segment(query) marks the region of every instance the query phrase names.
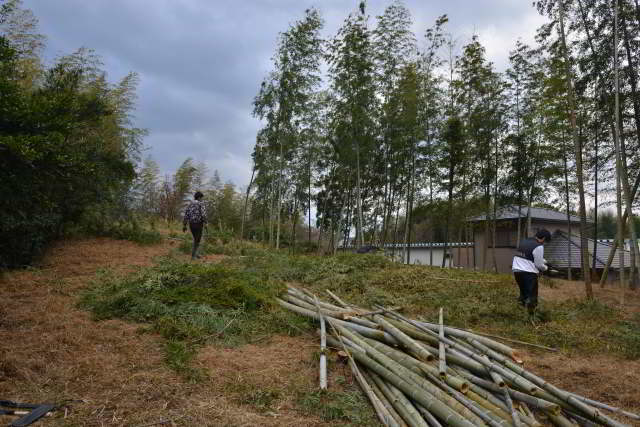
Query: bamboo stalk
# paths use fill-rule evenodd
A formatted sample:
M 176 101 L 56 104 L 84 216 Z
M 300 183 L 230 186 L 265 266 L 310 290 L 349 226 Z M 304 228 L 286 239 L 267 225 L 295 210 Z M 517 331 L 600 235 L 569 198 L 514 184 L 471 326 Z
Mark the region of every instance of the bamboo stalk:
M 431 374 L 427 374 L 427 377 L 444 389 L 463 405 L 490 426 L 495 427 L 501 427 L 509 424 L 507 420 L 498 418 L 487 410 L 486 412 L 476 405 L 469 399 L 468 399 L 463 395 L 450 387 L 439 378 Z
M 319 306 L 317 296 L 315 299 L 318 314 L 320 318 L 321 343 L 320 348 L 321 354 L 320 352 L 319 374 L 320 390 L 327 390 L 327 361 L 325 351 L 326 353 L 326 334 L 325 319 Z
M 349 322 L 348 322 L 328 316 L 326 316 L 332 320 L 330 321 L 356 331 L 362 335 L 371 338 L 393 345 L 398 344 L 398 341 L 392 336 L 385 332 L 369 328 Z M 289 303 L 278 298 L 275 298 L 279 305 L 290 310 L 314 319 L 319 320 L 317 313 L 299 306 Z
M 331 312 L 340 313 L 345 313 L 352 314 L 357 313 L 351 309 L 347 309 L 340 307 L 322 301 L 318 301 L 323 310 Z M 313 299 L 305 294 L 294 290 L 289 288 L 286 294 L 292 296 L 309 304 L 314 305 L 315 303 Z
M 477 334 L 473 332 L 453 327 L 445 326 L 445 333 L 453 337 L 464 339 L 471 337 L 494 350 L 507 356 L 520 363 L 522 362 L 519 355 L 516 350 L 506 345 L 493 340 L 487 337 Z M 439 331 L 439 325 L 424 321 L 420 322 L 414 321 L 416 323 L 434 332 Z M 392 309 L 388 311 L 394 312 Z
M 508 389 L 506 388 L 507 387 L 503 388 L 503 395 L 511 414 L 514 426 L 517 427 L 521 427 L 520 417 L 514 407 L 513 402 L 510 396 Z
M 293 295 L 289 294 L 285 294 L 281 297 L 288 302 L 295 305 L 306 309 L 312 311 L 317 312 L 318 310 L 317 306 L 313 303 L 307 302 Z M 323 315 L 337 318 L 342 320 L 342 313 L 330 310 L 321 306 L 320 307 L 321 312 L 322 310 Z
M 350 306 L 343 301 L 336 295 L 329 290 L 327 289 L 326 291 L 338 304 L 344 308 L 349 308 Z
M 561 408 L 557 403 L 548 401 L 542 398 L 530 395 L 507 387 L 509 393 L 512 399 L 524 402 L 538 409 L 556 414 L 560 414 Z M 456 370 L 470 382 L 471 382 L 470 389 L 475 391 L 474 385 L 478 386 L 496 393 L 500 393 L 501 391 L 497 385 L 489 381 L 479 378 L 460 370 Z
M 366 342 L 379 351 L 421 376 L 425 372 L 429 372 L 438 375 L 438 370 L 433 366 L 418 360 L 397 349 L 375 340 L 371 339 L 365 338 Z M 464 394 L 469 390 L 469 383 L 465 380 L 459 377 L 453 375 L 449 375 L 444 379 L 450 386 Z
M 546 414 L 549 419 L 555 426 L 562 427 L 577 427 L 567 419 L 564 415 L 560 414 L 546 413 Z
M 506 365 L 509 369 L 525 378 L 556 397 L 572 406 L 589 417 L 605 425 L 612 427 L 621 427 L 625 425 L 601 413 L 595 408 L 572 396 L 572 394 L 566 391 L 562 390 L 536 375 L 508 361 L 507 361 Z
M 423 346 L 419 344 L 393 325 L 388 322 L 380 315 L 375 315 L 374 320 L 383 327 L 384 330 L 390 334 L 403 345 L 416 354 L 417 354 L 419 359 L 426 362 L 434 359 L 434 355 Z
M 428 427 L 428 425 L 414 406 L 406 397 L 402 392 L 392 385 L 386 383 L 376 374 L 372 371 L 371 376 L 373 381 L 380 389 L 385 396 L 391 403 L 394 408 L 403 419 L 409 426 L 413 426 Z
M 439 341 L 439 374 L 441 378 L 446 377 L 447 368 L 446 363 L 446 358 L 445 345 L 443 341 Z M 439 315 L 439 333 L 440 337 L 444 338 L 443 312 L 443 308 L 440 306 Z
M 355 323 L 374 329 L 379 329 L 379 325 L 376 323 L 369 320 L 358 317 L 352 316 L 346 316 L 342 319 Z
M 399 427 L 408 427 L 407 425 L 377 384 L 373 379 L 371 371 L 361 370 L 361 373 L 365 378 L 373 391 L 389 413 L 393 419 Z
M 432 427 L 442 427 L 442 424 L 426 409 L 420 405 L 416 406 L 418 410 L 429 424 Z
M 485 366 L 486 367 L 499 373 L 509 380 L 535 395 L 538 390 L 538 387 L 530 381 L 529 381 L 518 374 L 492 362 L 486 360 L 482 357 L 468 350 L 463 346 L 445 337 L 441 339 L 447 344 L 460 350 L 466 356 Z M 439 336 L 434 332 L 395 312 L 389 312 L 397 318 L 415 326 L 420 329 L 433 335 L 439 338 Z
M 373 371 L 417 402 L 428 410 L 434 413 L 439 419 L 452 426 L 457 427 L 472 427 L 474 424 L 452 409 L 430 393 L 410 383 L 364 353 L 358 352 L 353 352 L 352 355 L 356 360 L 369 369 Z
M 378 364 L 383 366 L 395 375 L 403 379 L 403 381 L 411 386 L 410 392 L 395 384 L 394 385 L 406 393 L 412 398 L 417 401 L 423 403 L 415 394 L 416 390 L 420 390 L 433 398 L 439 401 L 449 408 L 454 409 L 458 412 L 460 416 L 471 421 L 482 424 L 482 420 L 454 399 L 442 391 L 437 387 L 425 379 L 376 350 L 363 339 L 359 338 L 356 334 L 340 325 L 336 325 L 337 329 L 343 334 L 365 349 L 367 358 L 369 357 Z M 429 405 L 424 407 L 430 409 Z
M 640 415 L 623 410 L 620 408 L 616 407 L 597 401 L 572 393 L 570 394 L 575 397 L 575 398 L 584 402 L 590 404 L 595 407 L 601 408 L 627 417 L 636 420 L 640 420 Z
M 465 330 L 472 333 L 478 335 L 486 337 L 498 339 L 517 344 L 529 346 L 554 352 L 558 352 L 558 349 L 538 344 L 523 341 L 504 337 L 487 333 L 470 330 Z M 456 328 L 459 329 L 461 328 Z
M 335 329 L 335 326 L 329 322 L 341 342 L 340 343 L 343 349 L 347 354 L 351 370 L 365 393 L 369 398 L 373 406 L 376 413 L 382 424 L 388 427 L 398 427 L 391 415 L 373 391 L 367 382 L 361 374 L 353 358 L 352 354 L 342 340 L 342 338 Z M 358 351 L 356 351 L 356 354 L 365 354 Z

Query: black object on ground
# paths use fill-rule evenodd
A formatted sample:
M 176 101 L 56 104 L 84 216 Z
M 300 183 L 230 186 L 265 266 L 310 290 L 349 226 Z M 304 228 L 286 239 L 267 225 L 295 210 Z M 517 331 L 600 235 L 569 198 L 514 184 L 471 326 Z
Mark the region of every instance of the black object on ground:
M 0 400 L 0 415 L 20 415 L 22 416 L 9 424 L 9 427 L 21 427 L 30 425 L 37 421 L 48 413 L 56 409 L 56 406 L 51 404 L 36 404 L 20 403 L 7 400 Z M 25 414 L 26 411 L 17 411 L 15 410 L 25 409 L 30 410 Z M 5 408 L 12 408 L 10 409 L 3 409 Z

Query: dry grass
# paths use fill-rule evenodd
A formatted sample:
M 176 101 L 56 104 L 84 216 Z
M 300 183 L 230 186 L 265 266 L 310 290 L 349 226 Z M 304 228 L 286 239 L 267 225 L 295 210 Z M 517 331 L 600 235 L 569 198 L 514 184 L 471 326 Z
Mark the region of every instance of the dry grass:
M 619 307 L 626 315 L 632 315 L 640 313 L 640 292 L 628 290 L 624 290 L 624 297 L 618 283 L 608 284 L 604 287 L 600 287 L 597 282 L 592 284 L 595 299 L 601 302 L 615 307 Z M 573 299 L 582 299 L 586 297 L 585 285 L 583 281 L 571 281 L 560 279 L 552 279 L 551 286 L 540 285 L 539 293 L 542 299 L 553 301 L 565 301 Z
M 150 265 L 155 256 L 165 255 L 171 248 L 170 243 L 144 248 L 130 242 L 105 239 L 89 239 L 64 242 L 52 249 L 39 268 L 7 274 L 0 286 L 4 295 L 0 300 L 0 398 L 32 403 L 61 402 L 68 399 L 85 401 L 70 403 L 65 419 L 61 412 L 41 423 L 46 425 L 85 426 L 112 425 L 142 425 L 162 422 L 168 425 L 315 425 L 322 424 L 294 412 L 283 411 L 276 417 L 262 413 L 225 395 L 224 388 L 211 386 L 216 383 L 218 365 L 209 366 L 202 360 L 202 366 L 209 368 L 212 384 L 189 384 L 168 368 L 163 359 L 162 340 L 153 335 L 138 333 L 139 326 L 116 320 L 94 322 L 88 313 L 75 308 L 77 294 L 99 269 L 107 268 L 125 272 L 136 266 Z M 292 351 L 287 357 L 297 363 L 302 355 Z M 269 348 L 277 349 L 278 345 L 272 345 L 262 352 L 267 360 L 277 358 L 269 356 Z M 9 418 L 1 417 L 0 423 L 8 422 Z M 250 370 L 244 374 L 251 377 Z
M 210 377 L 202 383 L 191 384 L 170 369 L 164 361 L 163 340 L 155 335 L 139 332 L 140 326 L 117 320 L 94 322 L 88 313 L 75 308 L 78 294 L 101 268 L 123 272 L 151 264 L 155 257 L 165 255 L 177 245 L 169 241 L 161 245 L 142 247 L 130 242 L 105 239 L 88 239 L 64 242 L 53 248 L 39 268 L 8 273 L 0 284 L 0 398 L 26 402 L 60 402 L 69 399 L 85 401 L 70 403 L 65 419 L 63 410 L 40 424 L 57 426 L 147 425 L 304 426 L 345 425 L 343 420 L 328 421 L 310 412 L 301 401 L 317 388 L 317 339 L 309 335 L 294 337 L 274 336 L 257 343 L 231 349 L 208 346 L 201 349 L 193 364 L 208 371 Z M 640 411 L 640 363 L 606 355 L 576 356 L 535 351 L 527 354 L 528 367 L 556 385 L 631 410 Z M 583 284 L 563 281 L 554 287 L 541 286 L 541 295 L 544 300 L 562 301 L 584 297 Z M 330 364 L 330 393 L 356 389 L 348 369 L 333 359 Z M 597 298 L 612 303 L 618 301 L 619 289 L 594 286 Z M 640 312 L 640 297 L 628 292 L 624 310 L 630 314 Z M 204 261 L 215 262 L 220 256 L 207 256 Z M 0 424 L 8 422 L 11 418 L 0 417 Z

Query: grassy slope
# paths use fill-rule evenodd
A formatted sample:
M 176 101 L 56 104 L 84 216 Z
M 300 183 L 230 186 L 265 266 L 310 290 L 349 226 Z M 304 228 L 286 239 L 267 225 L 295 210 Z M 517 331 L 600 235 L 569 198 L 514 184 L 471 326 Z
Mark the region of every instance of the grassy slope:
M 438 307 L 445 307 L 446 322 L 451 325 L 479 330 L 541 344 L 559 347 L 567 353 L 611 353 L 631 358 L 640 358 L 640 318 L 625 318 L 617 309 L 598 302 L 575 300 L 560 302 L 541 301 L 544 322 L 540 328 L 531 327 L 525 311 L 516 304 L 517 290 L 510 276 L 394 264 L 379 256 L 344 254 L 335 257 L 295 256 L 263 250 L 251 245 L 235 242 L 222 252 L 247 255 L 227 258 L 218 264 L 184 263 L 171 257 L 160 260 L 157 265 L 125 277 L 103 274 L 85 295 L 81 304 L 92 311 L 97 319 L 122 318 L 144 324 L 142 330 L 158 332 L 166 338 L 166 360 L 170 366 L 196 382 L 207 374 L 193 366 L 192 359 L 203 344 L 231 347 L 256 342 L 273 335 L 296 335 L 310 333 L 316 327 L 308 320 L 283 310 L 273 302 L 273 298 L 284 291 L 286 282 L 302 285 L 326 299 L 325 289 L 331 290 L 346 300 L 367 307 L 377 304 L 402 306 L 411 317 L 435 320 Z M 357 425 L 369 425 L 372 413 L 354 384 L 344 384 L 345 376 L 338 376 L 338 390 L 328 395 L 319 394 L 307 383 L 287 388 L 251 387 L 228 384 L 228 390 L 239 401 L 262 411 L 275 407 L 285 394 L 294 394 L 298 409 L 304 413 L 320 413 L 326 421 L 338 420 Z M 217 246 L 212 252 L 221 251 Z

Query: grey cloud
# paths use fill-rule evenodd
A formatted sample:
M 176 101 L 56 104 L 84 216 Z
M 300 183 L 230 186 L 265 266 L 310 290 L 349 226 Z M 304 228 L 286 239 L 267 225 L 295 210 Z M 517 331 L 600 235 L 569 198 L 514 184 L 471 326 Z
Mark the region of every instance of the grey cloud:
M 40 21 L 41 31 L 48 36 L 47 58 L 69 53 L 82 46 L 95 49 L 103 58 L 110 80 L 118 79 L 130 71 L 139 72 L 141 79 L 136 125 L 150 129 L 150 135 L 145 142 L 165 173 L 173 171 L 188 156 L 208 163 L 211 170 L 218 169 L 224 181 L 230 179 L 240 186 L 248 184 L 251 171 L 250 155 L 260 123 L 251 116 L 251 104 L 262 80 L 271 67 L 270 59 L 274 52 L 278 35 L 302 16 L 307 7 L 316 6 L 326 20 L 325 37 L 332 37 L 349 13 L 356 10 L 358 1 L 322 0 L 303 2 L 296 0 L 248 0 L 226 1 L 194 0 L 58 0 L 54 1 L 24 0 L 25 6 L 33 10 Z M 421 0 L 410 0 L 405 2 L 413 14 L 417 36 L 421 39 L 425 29 L 433 24 L 437 16 L 446 13 L 450 16 L 449 30 L 463 42 L 476 30 L 484 43 L 492 43 L 486 49 L 497 66 L 503 66 L 517 36 L 530 40 L 535 30 L 535 10 L 526 2 L 503 0 L 428 2 Z M 376 18 L 389 2 L 369 1 L 370 24 L 375 26 Z

